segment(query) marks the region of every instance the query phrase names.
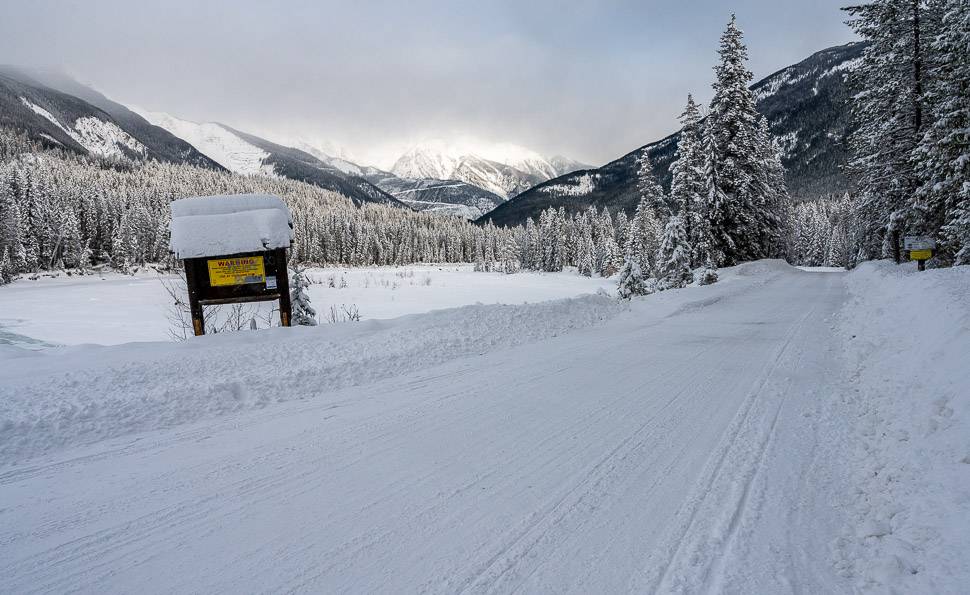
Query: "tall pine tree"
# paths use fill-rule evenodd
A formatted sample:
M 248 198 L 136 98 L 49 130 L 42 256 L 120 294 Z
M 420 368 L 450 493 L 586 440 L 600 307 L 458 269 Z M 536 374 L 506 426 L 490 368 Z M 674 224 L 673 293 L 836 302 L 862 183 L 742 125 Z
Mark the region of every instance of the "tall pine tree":
M 765 189 L 761 183 L 763 168 L 758 143 L 757 116 L 752 95 L 748 87 L 753 75 L 746 67 L 747 49 L 743 42 L 743 33 L 738 29 L 734 15 L 721 38 L 719 51 L 720 63 L 715 67 L 716 79 L 713 85 L 714 93 L 704 131 L 706 139 L 707 174 L 709 179 L 708 216 L 711 232 L 712 249 L 724 265 L 765 257 L 769 253 L 770 238 L 766 238 L 765 219 L 764 215 Z
M 892 255 L 897 236 L 920 225 L 914 220 L 913 199 L 920 185 L 914 169 L 912 156 L 923 135 L 926 121 L 924 89 L 926 73 L 925 38 L 934 21 L 925 11 L 925 0 L 874 0 L 865 4 L 844 8 L 851 17 L 847 24 L 868 43 L 861 62 L 849 78 L 856 93 L 853 99 L 853 117 L 859 128 L 850 137 L 851 160 L 850 170 L 859 188 L 856 209 L 858 221 L 860 258 L 873 258 Z
M 701 134 L 701 118 L 699 106 L 695 102 L 692 95 L 688 95 L 686 107 L 680 118 L 682 127 L 674 162 L 671 166 L 672 179 L 671 186 L 671 198 L 677 209 L 688 240 L 692 247 L 690 257 L 692 266 L 703 263 L 706 258 L 704 251 L 707 245 L 706 204 L 706 189 L 704 155 Z
M 938 237 L 938 256 L 943 263 L 956 262 L 960 264 L 970 263 L 970 0 L 941 0 L 939 8 L 941 14 L 939 30 L 929 45 L 934 57 L 928 76 L 924 97 L 931 122 L 914 154 L 916 173 L 921 183 L 914 206 L 914 213 L 921 232 Z

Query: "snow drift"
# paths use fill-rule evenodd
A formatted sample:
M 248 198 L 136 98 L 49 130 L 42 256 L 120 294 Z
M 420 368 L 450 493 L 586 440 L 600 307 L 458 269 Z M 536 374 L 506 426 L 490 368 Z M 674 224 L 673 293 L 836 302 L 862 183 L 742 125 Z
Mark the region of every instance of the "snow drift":
M 270 403 L 310 398 L 347 386 L 363 384 L 456 358 L 552 337 L 573 329 L 591 326 L 616 315 L 627 306 L 608 297 L 600 295 L 521 306 L 476 305 L 387 320 L 328 326 L 283 328 L 201 337 L 182 343 L 134 343 L 108 347 L 82 346 L 39 352 L 6 350 L 0 385 L 0 463 L 41 454 L 51 449 L 185 423 L 226 413 L 262 407 Z

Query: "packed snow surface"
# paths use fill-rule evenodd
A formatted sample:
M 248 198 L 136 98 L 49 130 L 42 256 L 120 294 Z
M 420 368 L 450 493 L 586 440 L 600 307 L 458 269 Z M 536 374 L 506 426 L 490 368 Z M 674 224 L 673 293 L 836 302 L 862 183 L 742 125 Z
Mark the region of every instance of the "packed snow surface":
M 225 196 L 193 197 L 171 202 L 172 213 L 170 248 L 179 259 L 213 256 L 219 256 L 289 247 L 294 237 L 291 214 L 281 199 L 272 195 L 245 194 Z
M 844 535 L 837 541 L 836 563 L 860 591 L 912 593 L 968 593 L 970 578 L 970 356 L 970 266 L 916 272 L 914 262 L 900 268 L 888 263 L 865 263 L 847 277 L 849 300 L 839 319 L 850 383 L 844 398 L 845 413 L 855 424 L 851 448 L 839 456 L 848 457 L 855 489 L 846 505 L 852 516 Z
M 805 272 L 771 260 L 722 270 L 716 285 L 664 292 L 624 304 L 602 296 L 518 306 L 473 306 L 382 321 L 207 336 L 184 342 L 1 352 L 0 576 L 10 592 L 433 592 L 720 593 L 963 592 L 970 581 L 967 558 L 970 383 L 965 357 L 970 347 L 966 293 L 970 287 L 970 270 L 926 271 L 867 264 L 854 272 Z

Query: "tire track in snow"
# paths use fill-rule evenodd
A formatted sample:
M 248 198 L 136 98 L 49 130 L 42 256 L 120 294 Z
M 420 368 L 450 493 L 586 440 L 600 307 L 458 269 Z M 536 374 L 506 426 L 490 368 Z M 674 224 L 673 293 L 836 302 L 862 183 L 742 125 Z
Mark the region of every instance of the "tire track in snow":
M 793 362 L 786 361 L 792 350 L 794 339 L 802 333 L 807 322 L 815 317 L 819 307 L 817 300 L 806 313 L 787 329 L 784 339 L 753 385 L 750 395 L 727 431 L 716 453 L 713 467 L 689 499 L 687 518 L 679 535 L 673 541 L 674 551 L 662 566 L 662 571 L 651 583 L 650 592 L 720 592 L 724 586 L 718 583 L 724 576 L 724 558 L 736 542 L 742 517 L 756 512 L 748 509 L 752 486 L 762 472 L 770 446 L 773 442 L 779 416 L 787 400 L 792 382 L 786 382 L 784 391 L 779 395 L 765 395 L 765 390 L 783 364 L 796 367 L 801 358 L 801 351 Z M 767 398 L 778 401 L 765 411 L 758 410 L 758 406 L 767 404 Z M 727 482 L 727 487 L 716 487 Z

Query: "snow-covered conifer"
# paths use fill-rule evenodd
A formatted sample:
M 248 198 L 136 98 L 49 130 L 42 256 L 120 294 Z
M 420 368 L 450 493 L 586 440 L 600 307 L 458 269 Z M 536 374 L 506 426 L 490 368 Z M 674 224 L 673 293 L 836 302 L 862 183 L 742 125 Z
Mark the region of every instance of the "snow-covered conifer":
M 13 277 L 14 271 L 10 256 L 8 247 L 4 245 L 0 250 L 3 254 L 0 254 L 0 285 L 9 284 Z
M 664 235 L 658 250 L 657 261 L 657 270 L 658 288 L 662 290 L 683 287 L 693 282 L 693 277 L 690 259 L 691 248 L 687 239 L 686 231 L 679 216 L 671 216 L 665 228 Z
M 661 226 L 652 207 L 650 206 L 648 197 L 641 197 L 635 214 L 629 226 L 625 251 L 626 257 L 634 260 L 642 271 L 649 276 L 654 276 L 656 250 L 659 248 L 660 236 L 662 231 Z
M 309 284 L 304 268 L 294 265 L 292 274 L 290 278 L 290 296 L 292 315 L 291 322 L 293 325 L 308 326 L 317 326 L 316 311 L 312 306 L 307 291 Z
M 682 127 L 674 162 L 671 166 L 671 198 L 683 223 L 688 240 L 692 247 L 699 244 L 704 231 L 703 220 L 705 216 L 706 188 L 704 154 L 702 145 L 700 108 L 689 93 L 685 108 L 680 118 Z M 692 266 L 696 261 L 698 255 L 692 252 L 691 256 Z
M 714 94 L 704 129 L 707 164 L 706 168 L 710 186 L 707 203 L 711 249 L 726 265 L 767 256 L 767 247 L 761 212 L 765 198 L 763 185 L 757 184 L 764 164 L 760 161 L 757 133 L 757 114 L 749 86 L 752 76 L 745 64 L 748 58 L 742 32 L 738 28 L 733 15 L 721 39 L 719 52 L 720 62 L 716 68 L 716 79 L 713 85 Z
M 586 223 L 584 217 L 579 233 L 577 260 L 577 264 L 578 272 L 586 277 L 592 276 L 595 268 L 595 248 L 592 237 L 591 227 Z
M 970 203 L 970 0 L 939 0 L 940 25 L 929 44 L 933 57 L 928 73 L 924 97 L 930 122 L 914 154 L 917 175 L 921 184 L 914 205 L 915 222 L 920 232 L 939 238 L 937 259 L 951 263 L 961 253 L 960 263 L 966 262 L 966 255 L 970 254 L 970 236 L 965 224 L 959 224 Z
M 708 260 L 698 280 L 699 285 L 708 285 L 716 283 L 719 279 L 717 269 L 710 260 Z
M 617 296 L 622 299 L 629 299 L 636 296 L 647 295 L 655 291 L 655 287 L 651 280 L 647 279 L 635 259 L 627 258 L 623 266 L 620 271 L 618 282 Z
M 858 127 L 850 138 L 850 173 L 855 177 L 858 188 L 856 214 L 862 236 L 860 248 L 864 259 L 892 255 L 894 234 L 902 234 L 915 225 L 912 200 L 920 186 L 913 165 L 913 153 L 925 133 L 928 117 L 925 98 L 928 34 L 937 30 L 937 24 L 929 16 L 926 3 L 921 0 L 874 0 L 846 8 L 851 17 L 848 24 L 867 44 L 861 62 L 849 76 L 854 90 L 852 112 Z

